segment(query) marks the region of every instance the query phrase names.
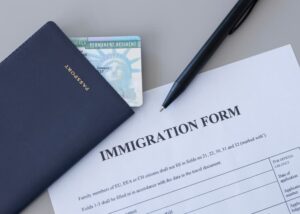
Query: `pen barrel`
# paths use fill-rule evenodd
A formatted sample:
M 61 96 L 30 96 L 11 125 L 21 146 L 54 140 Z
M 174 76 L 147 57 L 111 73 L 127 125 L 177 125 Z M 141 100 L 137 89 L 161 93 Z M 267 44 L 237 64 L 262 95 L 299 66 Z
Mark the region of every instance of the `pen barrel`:
M 258 0 L 239 0 L 230 12 L 200 50 L 176 80 L 166 98 L 163 104 L 165 108 L 177 98 L 185 89 L 194 78 L 198 72 L 206 63 L 227 36 L 235 31 L 247 17 Z
M 181 94 L 184 90 L 186 86 L 186 85 L 176 82 L 175 81 L 171 88 L 162 106 L 165 108 L 166 108 Z
M 241 20 L 245 13 L 253 3 L 253 0 L 239 0 L 233 8 L 212 35 L 203 46 L 192 60 L 187 66 L 177 79 L 176 82 L 180 82 L 182 84 L 188 84 L 191 82 L 198 72 L 206 63 L 220 45 L 225 39 L 231 31 L 239 22 Z

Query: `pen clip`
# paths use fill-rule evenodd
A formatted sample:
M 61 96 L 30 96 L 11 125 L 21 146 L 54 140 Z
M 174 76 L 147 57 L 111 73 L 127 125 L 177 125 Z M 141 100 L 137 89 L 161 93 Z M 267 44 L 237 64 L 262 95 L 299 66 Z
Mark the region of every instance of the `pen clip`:
M 249 6 L 246 10 L 244 14 L 241 17 L 235 24 L 231 30 L 229 31 L 229 35 L 233 34 L 242 24 L 247 18 L 252 11 L 258 1 L 259 0 L 254 0 Z

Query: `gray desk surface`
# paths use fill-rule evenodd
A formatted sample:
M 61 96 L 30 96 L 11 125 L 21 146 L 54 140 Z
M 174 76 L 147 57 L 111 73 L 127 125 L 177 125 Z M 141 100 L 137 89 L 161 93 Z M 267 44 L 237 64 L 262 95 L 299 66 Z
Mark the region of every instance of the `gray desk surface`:
M 70 36 L 99 36 L 122 35 L 142 35 L 144 90 L 150 89 L 173 81 L 191 59 L 236 2 L 237 0 L 155 0 L 148 1 L 142 0 L 94 0 L 82 1 L 64 0 L 38 1 L 32 0 L 20 1 L 12 0 L 6 1 L 2 0 L 0 8 L 0 23 L 1 35 L 0 62 L 35 31 L 48 20 L 53 20 Z M 300 5 L 300 0 L 261 0 L 250 17 L 239 30 L 225 41 L 204 70 L 206 70 L 239 60 L 286 44 L 292 44 L 298 59 L 300 59 L 300 30 L 299 25 L 300 15 L 299 11 Z M 23 214 L 54 214 L 48 194 L 44 193 L 25 210 Z

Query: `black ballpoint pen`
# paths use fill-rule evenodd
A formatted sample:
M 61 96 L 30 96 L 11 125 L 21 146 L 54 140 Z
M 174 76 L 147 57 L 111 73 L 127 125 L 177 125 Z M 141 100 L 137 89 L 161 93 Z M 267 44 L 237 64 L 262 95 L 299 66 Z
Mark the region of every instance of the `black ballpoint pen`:
M 226 37 L 234 32 L 243 22 L 251 12 L 258 0 L 239 0 L 230 12 L 208 40 L 192 60 L 176 80 L 173 85 L 166 98 L 162 106 L 161 111 L 168 107 L 184 90 L 194 78 L 198 72 L 205 64 L 213 54 Z

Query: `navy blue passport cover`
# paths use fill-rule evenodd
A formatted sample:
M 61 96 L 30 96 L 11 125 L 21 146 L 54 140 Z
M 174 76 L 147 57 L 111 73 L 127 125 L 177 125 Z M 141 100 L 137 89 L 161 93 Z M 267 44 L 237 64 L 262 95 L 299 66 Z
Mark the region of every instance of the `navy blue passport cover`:
M 117 127 L 124 121 L 133 114 L 132 110 L 101 76 L 53 22 L 49 22 L 37 32 L 0 64 L 0 206 L 0 214 L 18 213 L 36 197 Z

